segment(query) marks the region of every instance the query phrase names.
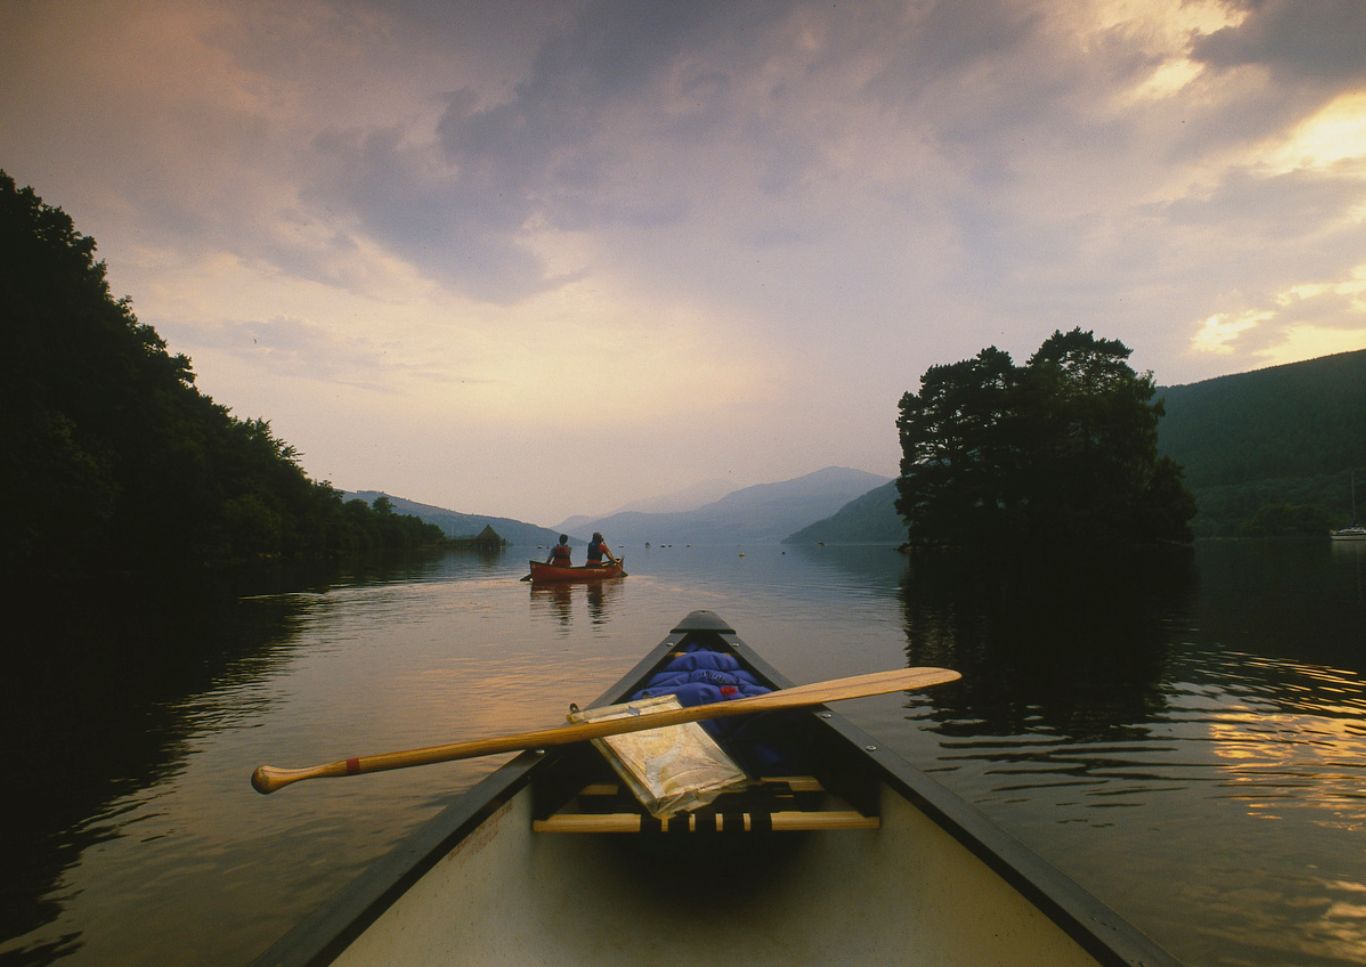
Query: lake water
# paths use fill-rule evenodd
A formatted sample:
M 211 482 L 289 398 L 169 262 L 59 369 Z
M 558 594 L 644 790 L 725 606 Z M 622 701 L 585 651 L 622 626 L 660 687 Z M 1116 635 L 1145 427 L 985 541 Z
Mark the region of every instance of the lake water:
M 157 601 L 26 601 L 12 617 L 26 631 L 15 641 L 1 739 L 10 777 L 0 957 L 3 964 L 237 964 L 249 959 L 425 819 L 504 760 L 482 760 L 299 785 L 262 798 L 247 783 L 255 764 L 294 765 L 557 724 L 569 702 L 592 701 L 691 609 L 711 608 L 797 683 L 921 663 L 958 668 L 964 681 L 917 694 L 842 702 L 840 710 L 978 808 L 1190 964 L 1360 964 L 1366 957 L 1366 548 L 1325 541 L 1209 544 L 1152 559 L 1096 562 L 909 560 L 888 548 L 624 548 L 631 577 L 602 586 L 537 590 L 522 582 L 528 549 L 487 557 L 457 554 L 406 569 L 343 579 L 302 592 L 237 598 L 179 593 Z

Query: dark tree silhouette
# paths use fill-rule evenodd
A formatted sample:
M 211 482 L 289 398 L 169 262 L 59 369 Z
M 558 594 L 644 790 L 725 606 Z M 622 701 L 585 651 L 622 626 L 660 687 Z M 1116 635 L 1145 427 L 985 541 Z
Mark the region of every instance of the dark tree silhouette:
M 1097 542 L 1187 541 L 1194 503 L 1182 484 L 1180 467 L 1156 453 L 1157 424 L 1163 412 L 1150 375 L 1137 375 L 1125 362 L 1131 351 L 1121 343 L 1075 329 L 1067 333 L 1055 332 L 1022 368 L 994 346 L 963 362 L 932 367 L 922 376 L 920 392 L 904 394 L 897 423 L 903 453 L 896 508 L 909 524 L 911 543 L 983 545 L 1025 540 L 1033 546 Z
M 331 484 L 311 481 L 299 465 L 297 450 L 275 437 L 266 419 L 241 420 L 197 390 L 188 357 L 172 354 L 152 327 L 138 321 L 128 300 L 111 297 L 104 264 L 95 260 L 95 240 L 79 234 L 70 218 L 0 171 L 0 325 L 6 348 L 0 355 L 0 439 L 8 467 L 0 482 L 0 573 L 81 575 L 104 572 L 178 569 L 278 557 L 314 557 L 440 542 L 440 530 L 382 508 L 348 508 Z

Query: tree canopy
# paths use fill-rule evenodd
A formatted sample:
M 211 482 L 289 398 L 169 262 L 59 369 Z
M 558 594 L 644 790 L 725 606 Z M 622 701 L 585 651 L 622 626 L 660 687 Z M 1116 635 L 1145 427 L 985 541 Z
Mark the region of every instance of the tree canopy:
M 0 171 L 0 321 L 7 349 L 0 357 L 0 438 L 8 469 L 0 482 L 0 573 L 81 574 L 112 570 L 141 571 L 287 556 L 323 556 L 440 541 L 440 529 L 354 501 L 346 505 L 331 484 L 311 481 L 298 463 L 298 451 L 273 435 L 266 419 L 239 419 L 196 388 L 189 358 L 170 353 L 155 329 L 138 321 L 128 300 L 111 297 L 103 262 L 95 261 L 95 240 L 79 234 L 70 218 Z
M 1194 503 L 1183 485 L 1179 465 L 1157 454 L 1157 425 L 1162 413 L 1151 374 L 1138 375 L 1126 362 L 1131 350 L 1119 341 L 1103 339 L 1079 328 L 1052 334 L 1022 368 L 1004 351 L 989 346 L 971 359 L 929 368 L 921 378 L 920 392 L 902 396 L 897 423 L 902 450 L 897 510 L 908 523 L 911 543 L 984 545 L 1023 540 L 1032 546 L 1091 543 L 1134 543 L 1189 540 Z

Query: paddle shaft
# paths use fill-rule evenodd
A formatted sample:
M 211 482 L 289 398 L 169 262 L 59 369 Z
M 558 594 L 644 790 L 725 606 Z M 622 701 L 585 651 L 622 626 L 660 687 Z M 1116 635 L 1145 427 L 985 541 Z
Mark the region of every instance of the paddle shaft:
M 740 699 L 589 723 L 577 723 L 553 728 L 415 749 L 353 757 L 322 765 L 295 769 L 282 769 L 266 765 L 258 766 L 250 780 L 257 791 L 267 795 L 286 785 L 306 779 L 347 776 L 580 742 L 600 737 L 731 716 L 817 705 L 832 701 L 919 689 L 960 679 L 958 672 L 941 668 L 923 667 L 880 672 L 819 682 Z

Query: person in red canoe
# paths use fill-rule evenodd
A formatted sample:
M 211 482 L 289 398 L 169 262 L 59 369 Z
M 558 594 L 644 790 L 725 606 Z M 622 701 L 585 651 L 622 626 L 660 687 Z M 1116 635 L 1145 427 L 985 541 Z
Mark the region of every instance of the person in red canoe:
M 562 533 L 559 537 L 559 543 L 552 548 L 545 563 L 562 567 L 571 567 L 571 549 L 568 543 L 568 536 Z
M 604 554 L 612 564 L 620 563 L 610 550 L 599 532 L 594 532 L 587 548 L 587 556 L 586 567 L 599 567 L 604 566 L 603 561 Z

